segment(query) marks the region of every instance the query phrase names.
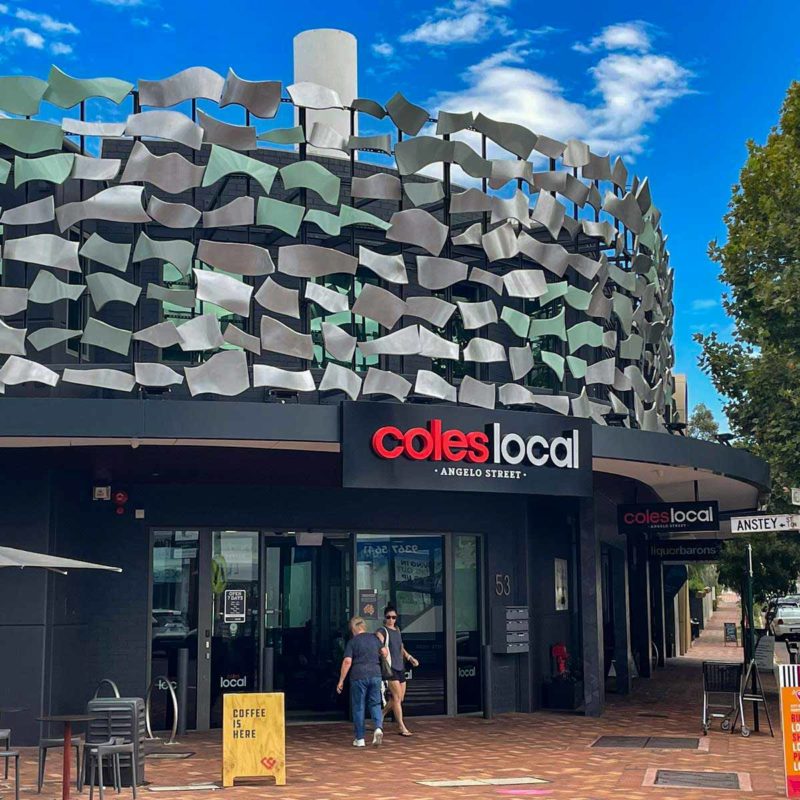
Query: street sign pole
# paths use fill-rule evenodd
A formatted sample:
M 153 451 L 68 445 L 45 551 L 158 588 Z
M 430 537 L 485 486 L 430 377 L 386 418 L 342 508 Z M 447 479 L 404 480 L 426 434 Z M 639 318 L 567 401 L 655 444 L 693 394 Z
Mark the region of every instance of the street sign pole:
M 757 677 L 757 668 L 754 661 L 755 657 L 754 603 L 753 588 L 752 545 L 748 543 L 746 547 L 746 598 L 748 622 L 748 651 L 746 655 L 751 668 L 751 694 L 755 696 L 758 692 Z M 754 700 L 752 704 L 753 710 L 753 729 L 759 732 L 759 721 L 758 704 Z

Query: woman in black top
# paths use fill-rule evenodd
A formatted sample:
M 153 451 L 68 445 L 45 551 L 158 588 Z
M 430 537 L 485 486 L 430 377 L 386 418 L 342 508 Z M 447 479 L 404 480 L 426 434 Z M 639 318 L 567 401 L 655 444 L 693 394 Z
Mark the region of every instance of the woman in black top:
M 384 718 L 391 710 L 400 728 L 399 735 L 406 736 L 412 735 L 404 723 L 402 704 L 406 690 L 406 682 L 404 666 L 404 660 L 408 660 L 414 667 L 419 667 L 419 662 L 404 649 L 401 632 L 397 626 L 398 613 L 393 605 L 387 605 L 384 614 L 384 627 L 377 629 L 376 634 L 381 642 L 388 650 L 393 676 L 388 682 L 391 698 L 384 710 Z

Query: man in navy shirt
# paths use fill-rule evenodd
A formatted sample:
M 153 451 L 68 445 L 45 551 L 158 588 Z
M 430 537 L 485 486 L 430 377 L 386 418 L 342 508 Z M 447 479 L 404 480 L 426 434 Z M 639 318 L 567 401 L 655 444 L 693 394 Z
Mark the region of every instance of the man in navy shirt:
M 382 743 L 383 737 L 382 725 L 381 678 L 380 656 L 387 652 L 375 634 L 367 633 L 365 620 L 358 616 L 351 619 L 350 628 L 353 635 L 346 646 L 336 692 L 342 694 L 345 677 L 350 673 L 350 698 L 355 734 L 353 747 L 365 747 L 365 708 L 367 706 L 375 727 L 372 744 L 378 746 Z

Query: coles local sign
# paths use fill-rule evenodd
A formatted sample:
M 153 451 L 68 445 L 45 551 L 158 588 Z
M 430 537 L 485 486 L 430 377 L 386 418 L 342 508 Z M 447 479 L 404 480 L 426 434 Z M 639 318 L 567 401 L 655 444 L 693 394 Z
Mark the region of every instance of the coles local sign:
M 717 531 L 719 527 L 719 514 L 717 501 L 702 501 L 696 502 L 655 503 L 618 505 L 618 527 L 620 533 L 661 533 L 707 531 Z
M 347 487 L 534 493 L 589 496 L 592 492 L 591 469 L 591 429 L 589 420 L 570 419 L 544 414 L 417 406 L 400 406 L 376 403 L 346 403 L 342 410 L 343 485 Z

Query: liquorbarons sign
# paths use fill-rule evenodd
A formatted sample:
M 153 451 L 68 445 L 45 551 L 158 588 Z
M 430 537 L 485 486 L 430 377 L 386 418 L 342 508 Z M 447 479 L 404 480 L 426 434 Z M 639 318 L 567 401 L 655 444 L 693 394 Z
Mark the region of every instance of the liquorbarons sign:
M 723 540 L 705 539 L 688 539 L 684 540 L 658 540 L 650 542 L 649 549 L 650 557 L 657 560 L 676 563 L 717 561 L 721 556 L 724 544 Z
M 590 496 L 592 492 L 591 467 L 591 426 L 587 420 L 535 413 L 369 403 L 345 403 L 342 408 L 343 485 L 349 487 L 533 493 Z
M 703 531 L 717 531 L 719 527 L 718 503 L 714 501 L 654 503 L 622 505 L 618 506 L 618 525 L 620 533 L 643 532 L 647 533 L 654 532 L 665 533 Z

